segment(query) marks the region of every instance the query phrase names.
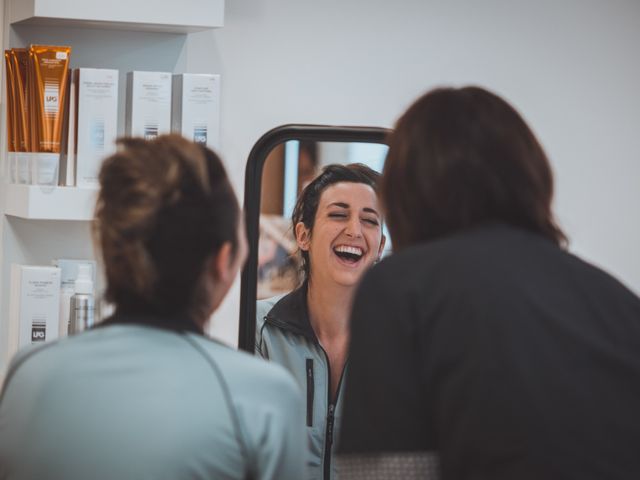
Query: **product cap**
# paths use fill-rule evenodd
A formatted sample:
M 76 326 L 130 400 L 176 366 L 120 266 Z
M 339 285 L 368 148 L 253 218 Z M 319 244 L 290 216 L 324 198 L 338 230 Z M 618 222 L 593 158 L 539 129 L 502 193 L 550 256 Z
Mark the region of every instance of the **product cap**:
M 92 268 L 91 264 L 78 264 L 78 275 L 75 281 L 75 294 L 93 294 Z

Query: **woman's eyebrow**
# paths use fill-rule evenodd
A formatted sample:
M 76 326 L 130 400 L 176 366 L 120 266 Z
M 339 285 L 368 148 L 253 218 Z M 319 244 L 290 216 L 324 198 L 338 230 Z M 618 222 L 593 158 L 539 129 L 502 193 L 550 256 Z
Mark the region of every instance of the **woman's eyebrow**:
M 342 202 L 334 202 L 330 204 L 326 207 L 338 206 L 337 207 L 348 209 L 349 208 L 349 204 Z
M 380 217 L 380 215 L 375 209 L 367 207 L 366 206 L 363 210 L 363 211 L 368 213 L 372 213 L 379 217 Z

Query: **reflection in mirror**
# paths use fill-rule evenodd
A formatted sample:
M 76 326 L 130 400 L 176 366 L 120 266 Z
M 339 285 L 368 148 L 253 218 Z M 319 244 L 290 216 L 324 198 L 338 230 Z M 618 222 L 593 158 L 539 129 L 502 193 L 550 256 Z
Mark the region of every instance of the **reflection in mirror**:
M 300 192 L 328 165 L 359 163 L 381 173 L 388 148 L 386 144 L 354 142 L 324 142 L 291 140 L 280 144 L 271 150 L 266 159 L 263 169 L 260 210 L 260 229 L 258 249 L 257 300 L 268 298 L 290 292 L 302 283 L 301 261 L 291 221 L 291 216 Z M 386 243 L 384 254 L 390 250 L 390 244 Z
M 335 479 L 332 447 L 339 431 L 342 408 L 340 389 L 345 371 L 349 336 L 348 319 L 351 301 L 361 276 L 384 254 L 385 240 L 381 210 L 376 193 L 378 180 L 387 151 L 387 145 L 363 143 L 300 141 L 290 140 L 275 147 L 267 155 L 263 170 L 259 229 L 255 342 L 256 354 L 285 367 L 295 378 L 301 389 L 306 391 L 306 422 L 308 429 L 310 452 L 309 470 L 312 478 Z

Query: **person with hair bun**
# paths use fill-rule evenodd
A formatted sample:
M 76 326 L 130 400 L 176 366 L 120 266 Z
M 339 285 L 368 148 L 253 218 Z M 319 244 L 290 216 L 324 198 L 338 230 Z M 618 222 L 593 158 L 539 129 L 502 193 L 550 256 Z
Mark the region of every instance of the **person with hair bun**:
M 134 138 L 120 140 L 117 152 L 104 161 L 100 174 L 100 187 L 95 214 L 94 231 L 106 274 L 106 298 L 115 305 L 115 314 L 96 327 L 79 335 L 20 352 L 10 364 L 0 399 L 0 478 L 21 479 L 231 479 L 297 479 L 306 476 L 302 399 L 297 385 L 286 370 L 208 339 L 204 333 L 209 318 L 223 300 L 245 258 L 246 246 L 239 206 L 220 159 L 214 152 L 175 135 L 166 135 L 150 141 Z
M 521 116 L 504 99 L 479 87 L 436 89 L 419 98 L 400 118 L 392 135 L 381 183 L 382 202 L 395 252 L 369 271 L 357 292 L 351 317 L 350 374 L 346 389 L 340 452 L 341 480 L 392 478 L 442 478 L 446 480 L 611 479 L 640 478 L 640 298 L 611 276 L 566 251 L 566 238 L 552 214 L 553 180 L 550 164 L 541 146 Z

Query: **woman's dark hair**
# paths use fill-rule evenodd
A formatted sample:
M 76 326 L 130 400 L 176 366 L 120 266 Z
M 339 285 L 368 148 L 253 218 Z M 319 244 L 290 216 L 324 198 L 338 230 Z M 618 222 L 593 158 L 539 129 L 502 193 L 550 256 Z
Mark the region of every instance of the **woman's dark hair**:
M 308 230 L 312 232 L 321 195 L 330 186 L 340 182 L 361 183 L 370 186 L 377 194 L 380 174 L 366 165 L 358 163 L 346 164 L 348 165 L 334 164 L 326 166 L 322 171 L 301 193 L 297 200 L 291 219 L 294 232 L 297 224 L 302 222 Z M 310 271 L 309 252 L 301 250 L 302 268 L 305 280 L 309 278 Z
M 131 310 L 163 316 L 185 314 L 192 317 L 209 307 L 199 291 L 200 281 L 206 261 L 212 255 L 226 242 L 230 242 L 235 250 L 239 217 L 238 203 L 220 159 L 214 152 L 176 135 L 165 135 L 151 141 L 134 138 L 118 140 L 119 151 L 104 161 L 99 175 L 100 189 L 96 208 L 94 231 L 102 253 L 107 280 L 106 299 L 116 304 L 119 310 Z
M 521 116 L 503 99 L 479 87 L 436 89 L 419 98 L 400 118 L 390 138 L 390 146 L 381 181 L 381 193 L 392 242 L 396 250 L 489 222 L 501 222 L 541 234 L 561 246 L 566 245 L 566 238 L 552 215 L 553 179 L 549 162 L 541 146 Z

